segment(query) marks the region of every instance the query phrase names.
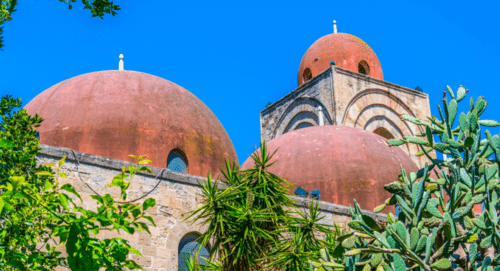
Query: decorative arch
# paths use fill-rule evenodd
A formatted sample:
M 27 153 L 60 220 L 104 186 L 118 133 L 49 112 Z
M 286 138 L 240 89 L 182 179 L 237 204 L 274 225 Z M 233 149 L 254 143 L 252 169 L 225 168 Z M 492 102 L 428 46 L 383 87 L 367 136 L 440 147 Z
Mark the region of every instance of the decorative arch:
M 283 133 L 286 133 L 290 131 L 296 130 L 299 125 L 306 123 L 310 124 L 312 126 L 317 126 L 319 123 L 318 117 L 315 113 L 307 111 L 302 111 L 295 115 L 292 119 L 288 124 Z
M 342 117 L 341 125 L 355 127 L 366 124 L 369 120 L 378 115 L 384 116 L 392 121 L 403 133 L 403 135 L 412 135 L 423 132 L 422 128 L 410 123 L 401 121 L 399 116 L 403 114 L 408 114 L 416 117 L 410 107 L 406 105 L 403 101 L 394 95 L 386 91 L 378 89 L 367 89 L 356 94 L 347 105 Z
M 285 133 L 285 131 L 289 131 L 293 125 L 290 125 L 292 120 L 301 112 L 308 112 L 312 114 L 316 115 L 316 120 L 312 119 L 309 119 L 311 123 L 315 123 L 315 125 L 318 125 L 317 117 L 316 113 L 318 107 L 321 107 L 324 118 L 325 125 L 333 125 L 332 119 L 325 106 L 321 102 L 314 98 L 308 97 L 300 97 L 292 102 L 286 109 L 281 116 L 278 122 L 275 129 L 272 134 L 272 139 L 276 137 Z

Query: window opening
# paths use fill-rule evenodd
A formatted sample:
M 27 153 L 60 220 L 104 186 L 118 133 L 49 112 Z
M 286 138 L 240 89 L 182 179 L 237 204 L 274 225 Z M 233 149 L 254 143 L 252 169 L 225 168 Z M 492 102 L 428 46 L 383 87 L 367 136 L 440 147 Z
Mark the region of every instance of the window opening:
M 312 74 L 310 69 L 308 68 L 306 68 L 303 73 L 303 75 L 304 83 L 308 81 L 312 78 Z
M 368 63 L 365 61 L 363 60 L 359 62 L 358 67 L 358 72 L 362 74 L 369 75 L 370 73 L 370 69 Z
M 183 154 L 178 150 L 172 150 L 169 155 L 167 159 L 167 169 L 183 173 L 186 173 L 187 164 L 187 160 Z
M 393 139 L 394 137 L 386 128 L 382 127 L 379 127 L 373 131 L 375 133 L 387 139 Z
M 314 126 L 312 124 L 307 122 L 302 122 L 304 123 L 300 123 L 299 126 L 298 124 L 294 130 L 296 130 L 304 128 L 310 127 Z
M 209 259 L 209 249 L 206 247 L 201 247 L 199 240 L 200 235 L 196 233 L 191 233 L 182 238 L 179 244 L 178 251 L 178 270 L 183 271 L 187 271 L 189 270 L 185 261 L 189 261 L 193 255 L 196 255 L 198 263 L 202 264 L 206 264 L 206 261 L 202 258 Z

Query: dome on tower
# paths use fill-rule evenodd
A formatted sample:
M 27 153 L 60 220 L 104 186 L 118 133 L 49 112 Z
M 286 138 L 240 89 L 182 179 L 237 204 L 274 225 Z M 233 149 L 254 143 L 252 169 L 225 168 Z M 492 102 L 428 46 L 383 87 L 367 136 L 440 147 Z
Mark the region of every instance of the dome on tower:
M 269 154 L 277 151 L 270 162 L 275 162 L 268 170 L 295 185 L 290 192 L 292 192 L 298 185 L 307 191 L 319 190 L 321 195 L 320 200 L 342 205 L 352 205 L 355 198 L 363 209 L 372 210 L 391 196 L 382 186 L 396 180 L 400 173 L 400 164 L 408 171 L 415 171 L 419 169 L 409 156 L 399 147 L 391 147 L 386 143 L 387 139 L 374 133 L 357 128 L 327 125 L 310 127 L 297 130 L 282 135 L 268 142 L 267 146 Z M 249 158 L 240 168 L 247 169 L 253 166 L 253 159 Z
M 145 73 L 119 70 L 121 71 L 103 71 L 80 75 L 57 84 L 41 93 L 25 106 L 29 114 L 39 114 L 44 120 L 39 128 L 40 136 L 40 143 L 58 147 L 64 147 L 86 153 L 127 161 L 135 161 L 127 155 L 146 155 L 153 161 L 152 166 L 163 168 L 172 166 L 179 171 L 194 175 L 204 176 L 208 173 L 218 173 L 226 158 L 237 162 L 237 156 L 231 141 L 224 128 L 212 111 L 200 100 L 187 90 L 167 80 Z
M 383 75 L 381 65 L 375 53 L 364 41 L 357 37 L 346 33 L 334 33 L 322 37 L 311 45 L 304 55 L 299 66 L 298 79 L 298 85 L 300 86 L 310 79 L 314 77 L 329 67 L 331 61 L 335 61 L 336 66 L 356 72 L 362 73 L 375 78 L 383 80 Z

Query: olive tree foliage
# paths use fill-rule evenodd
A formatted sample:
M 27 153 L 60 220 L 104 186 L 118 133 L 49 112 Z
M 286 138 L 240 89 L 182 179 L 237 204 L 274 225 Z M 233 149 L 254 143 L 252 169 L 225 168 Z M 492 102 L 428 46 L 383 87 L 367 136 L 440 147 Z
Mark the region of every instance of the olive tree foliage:
M 127 189 L 134 175 L 142 171 L 151 172 L 145 165 L 152 161 L 143 156 L 137 157 L 137 164 L 123 169 L 119 175 L 115 176 L 109 186 L 119 187 L 121 196 L 114 198 L 109 194 L 103 196 L 91 195 L 97 206 L 96 210 L 88 210 L 80 207 L 81 197 L 71 184 L 64 183 L 63 179 L 68 176 L 61 169 L 65 162 L 63 157 L 56 165 L 52 164 L 37 165 L 36 156 L 40 148 L 35 133 L 42 120 L 38 115 L 31 117 L 25 109 L 13 110 L 22 105 L 20 99 L 15 99 L 5 95 L 0 102 L 0 114 L 2 118 L 0 122 L 0 270 L 53 270 L 59 266 L 68 267 L 72 270 L 111 270 L 142 269 L 133 261 L 126 258 L 129 253 L 141 254 L 121 238 L 95 238 L 98 234 L 113 231 L 132 234 L 138 230 L 149 232 L 148 224 L 155 225 L 151 217 L 145 215 L 145 211 L 156 204 L 154 199 L 150 198 L 145 200 L 142 205 L 127 201 Z M 61 254 L 61 248 L 67 252 Z
M 200 237 L 201 246 L 206 246 L 211 242 L 211 251 L 207 265 L 199 267 L 195 259 L 187 260 L 188 269 L 192 271 L 199 270 L 222 270 L 226 271 L 265 270 L 308 270 L 308 259 L 319 259 L 319 250 L 323 247 L 333 248 L 336 241 L 330 226 L 321 224 L 322 217 L 319 208 L 318 202 L 310 200 L 305 206 L 306 210 L 296 208 L 295 203 L 288 193 L 290 185 L 287 181 L 271 173 L 268 169 L 273 163 L 271 161 L 274 154 L 268 154 L 266 143 L 262 142 L 260 150 L 252 155 L 254 167 L 241 171 L 227 161 L 220 181 L 208 180 L 200 184 L 201 188 L 202 204 L 199 208 L 190 212 L 186 220 L 205 224 L 208 228 Z M 320 238 L 317 233 L 327 235 L 326 239 Z
M 84 7 L 84 9 L 88 9 L 91 11 L 92 17 L 100 17 L 102 20 L 105 14 L 110 14 L 114 17 L 120 9 L 119 5 L 114 5 L 113 1 L 105 0 L 81 0 Z M 16 9 L 18 2 L 17 0 L 0 0 L 0 51 L 4 47 L 3 38 L 3 31 L 4 23 L 12 20 L 12 16 Z M 58 1 L 68 5 L 68 9 L 72 9 L 72 4 L 78 1 L 76 0 L 58 0 Z
M 392 145 L 417 144 L 421 149 L 418 155 L 425 155 L 432 163 L 416 172 L 407 173 L 403 168 L 398 180 L 385 186 L 392 196 L 374 210 L 378 213 L 388 205 L 398 205 L 401 210 L 397 218 L 389 212 L 387 224 L 378 223 L 370 217 L 363 214 L 356 202 L 351 210 L 353 220 L 348 225 L 352 231 L 338 238 L 342 245 L 333 252 L 345 255 L 345 262 L 333 261 L 325 252 L 321 261 L 311 262 L 311 270 L 362 270 L 393 271 L 414 270 L 420 271 L 443 270 L 500 270 L 500 221 L 499 217 L 500 201 L 499 167 L 500 161 L 500 135 L 492 135 L 485 127 L 500 126 L 500 122 L 480 118 L 488 104 L 481 95 L 477 100 L 469 99 L 469 111 L 458 114 L 458 103 L 464 100 L 467 90 L 461 85 L 455 93 L 449 86 L 443 94 L 443 107 L 438 106 L 439 117 L 433 116 L 421 120 L 409 115 L 402 115 L 402 119 L 422 127 L 425 132 L 414 136 L 408 136 L 403 139 L 392 139 L 387 142 Z M 449 156 L 445 160 L 435 159 L 430 155 L 431 150 Z M 483 204 L 483 213 L 475 213 L 473 206 Z

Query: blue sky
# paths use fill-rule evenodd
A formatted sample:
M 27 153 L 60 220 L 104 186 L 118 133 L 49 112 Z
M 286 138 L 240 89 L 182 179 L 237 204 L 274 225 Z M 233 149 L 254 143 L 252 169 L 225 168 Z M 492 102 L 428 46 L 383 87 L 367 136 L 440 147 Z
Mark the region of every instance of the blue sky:
M 259 113 L 268 102 L 273 102 L 297 87 L 297 72 L 302 55 L 315 40 L 332 32 L 332 20 L 337 20 L 338 31 L 358 36 L 370 45 L 380 60 L 386 81 L 412 88 L 418 85 L 429 95 L 433 113 L 446 85 L 456 88 L 461 84 L 470 89 L 469 95 L 485 96 L 490 105 L 485 117 L 499 119 L 500 97 L 497 79 L 500 73 L 500 32 L 496 18 L 500 10 L 500 1 L 453 1 L 231 1 L 227 2 L 193 1 L 114 0 L 122 9 L 116 17 L 94 18 L 78 3 L 71 9 L 55 0 L 20 1 L 12 22 L 6 24 L 4 30 L 5 48 L 0 53 L 0 95 L 10 94 L 22 98 L 25 104 L 42 91 L 61 81 L 87 72 L 118 69 L 118 54 L 125 54 L 125 69 L 145 72 L 167 79 L 184 87 L 201 99 L 218 117 L 231 138 L 242 164 L 260 139 Z

